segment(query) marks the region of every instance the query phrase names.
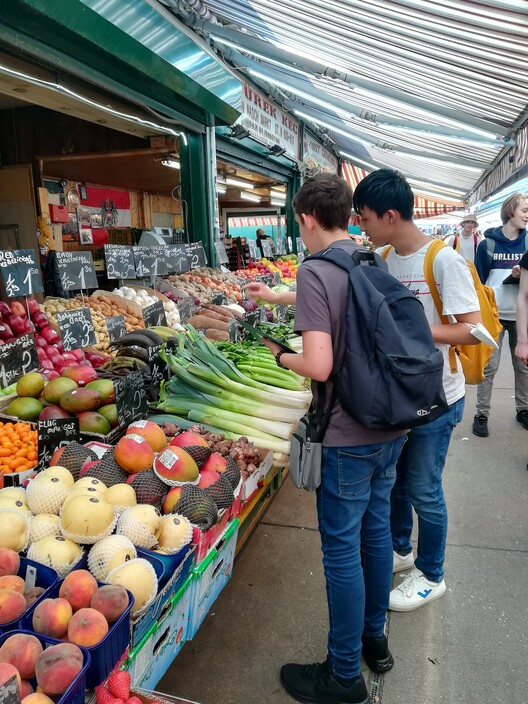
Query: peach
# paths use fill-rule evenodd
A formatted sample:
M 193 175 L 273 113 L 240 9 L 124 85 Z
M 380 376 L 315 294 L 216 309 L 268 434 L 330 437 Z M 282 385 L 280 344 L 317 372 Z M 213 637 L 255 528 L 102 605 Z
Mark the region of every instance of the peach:
M 124 612 L 128 606 L 129 602 L 129 596 L 125 588 L 120 585 L 106 585 L 99 588 L 92 598 L 91 603 L 91 608 L 100 612 L 105 618 L 109 624 L 114 623 Z
M 44 649 L 36 636 L 20 633 L 12 636 L 7 639 L 0 648 L 0 663 L 8 663 L 16 667 L 22 679 L 29 679 L 35 677 L 35 664 L 38 657 Z
M 36 586 L 28 589 L 24 592 L 24 596 L 26 599 L 27 605 L 28 607 L 34 603 L 45 591 L 45 588 Z
M 26 601 L 23 595 L 11 589 L 0 589 L 0 624 L 6 624 L 19 618 L 23 614 L 27 607 Z
M 88 570 L 75 570 L 68 574 L 61 585 L 59 592 L 59 597 L 67 600 L 71 606 L 74 613 L 83 608 L 88 608 L 92 598 L 98 588 L 96 580 Z
M 68 688 L 81 671 L 83 666 L 83 657 L 82 652 L 76 645 L 64 643 L 61 643 L 45 649 L 41 655 L 37 659 L 35 667 L 37 683 L 43 693 L 52 696 L 63 694 Z
M 67 632 L 69 623 L 72 617 L 72 607 L 66 599 L 60 598 L 54 599 L 48 598 L 38 603 L 33 613 L 32 625 L 35 632 L 50 636 L 58 639 L 63 637 Z
M 0 663 L 0 690 L 15 676 L 18 683 L 19 691 L 21 684 L 21 678 L 19 673 L 15 666 L 9 663 Z
M 26 680 L 22 680 L 20 687 L 20 695 L 23 700 L 31 694 L 33 694 L 34 691 L 32 686 L 31 683 Z
M 5 575 L 0 577 L 0 589 L 10 589 L 18 592 L 24 595 L 25 585 L 25 581 L 20 577 L 13 575 Z
M 17 575 L 20 565 L 20 558 L 17 552 L 7 547 L 0 547 L 0 576 L 11 575 Z
M 92 608 L 82 608 L 73 615 L 68 627 L 68 638 L 70 642 L 83 647 L 90 647 L 95 645 L 100 642 L 108 632 L 109 628 L 105 617 L 98 611 Z
M 21 704 L 54 704 L 53 700 L 45 694 L 40 692 L 36 692 L 28 695 L 23 699 Z

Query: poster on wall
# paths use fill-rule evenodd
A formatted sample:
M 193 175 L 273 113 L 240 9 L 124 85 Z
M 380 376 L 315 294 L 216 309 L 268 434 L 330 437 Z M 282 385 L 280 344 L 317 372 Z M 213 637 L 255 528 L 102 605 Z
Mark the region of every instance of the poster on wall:
M 302 161 L 308 168 L 312 175 L 319 173 L 330 173 L 337 174 L 339 165 L 338 158 L 304 127 L 302 144 L 303 148 L 302 155 Z

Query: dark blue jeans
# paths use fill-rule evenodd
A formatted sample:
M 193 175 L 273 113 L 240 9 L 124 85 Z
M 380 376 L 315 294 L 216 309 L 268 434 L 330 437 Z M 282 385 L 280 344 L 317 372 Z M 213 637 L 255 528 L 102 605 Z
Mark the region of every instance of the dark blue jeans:
M 346 679 L 360 675 L 361 635 L 383 636 L 392 578 L 392 546 L 390 530 L 390 496 L 396 475 L 396 464 L 405 439 L 403 435 L 395 440 L 377 444 L 344 448 L 324 448 L 321 486 L 317 491 L 317 505 L 327 591 L 330 627 L 328 643 L 328 657 L 332 669 L 337 676 Z
M 403 556 L 412 550 L 411 537 L 413 525 L 413 507 L 418 517 L 418 545 L 415 566 L 422 571 L 429 580 L 439 582 L 443 579 L 443 570 L 448 521 L 447 511 L 442 484 L 442 477 L 447 453 L 453 429 L 461 421 L 464 408 L 464 397 L 450 406 L 447 412 L 434 421 L 411 430 L 397 465 L 397 476 L 391 499 L 391 530 L 394 550 Z

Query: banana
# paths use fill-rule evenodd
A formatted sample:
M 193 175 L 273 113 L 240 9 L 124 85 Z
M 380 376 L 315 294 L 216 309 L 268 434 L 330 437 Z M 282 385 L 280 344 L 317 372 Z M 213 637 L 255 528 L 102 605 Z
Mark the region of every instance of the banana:
M 144 335 L 148 336 L 156 345 L 161 345 L 164 341 L 161 336 L 157 333 L 157 328 L 152 326 L 152 327 L 145 329 L 141 331 Z
M 169 339 L 177 337 L 176 331 L 166 326 L 153 326 L 148 329 L 155 333 L 162 341 L 166 341 Z
M 160 344 L 153 341 L 150 336 L 144 334 L 145 330 L 136 330 L 136 331 L 129 333 L 112 343 L 112 346 L 116 347 L 132 345 L 133 346 L 147 347 L 156 346 Z
M 147 350 L 143 347 L 135 345 L 133 346 L 130 345 L 126 346 L 120 346 L 116 354 L 117 357 L 126 357 L 138 359 L 142 361 L 147 363 L 149 362 L 149 358 Z

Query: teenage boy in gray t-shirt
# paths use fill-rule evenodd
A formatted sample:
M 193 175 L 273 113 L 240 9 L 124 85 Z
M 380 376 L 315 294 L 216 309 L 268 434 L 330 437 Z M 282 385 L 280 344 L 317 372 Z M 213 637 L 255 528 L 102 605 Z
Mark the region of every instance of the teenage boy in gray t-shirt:
M 329 425 L 325 436 L 321 485 L 317 491 L 317 506 L 327 590 L 330 624 L 327 661 L 316 665 L 287 664 L 281 669 L 281 681 L 287 692 L 298 701 L 326 704 L 368 704 L 371 700 L 359 668 L 362 653 L 371 670 L 385 673 L 394 663 L 384 632 L 392 575 L 392 544 L 390 530 L 390 497 L 396 474 L 396 463 L 404 443 L 404 433 L 369 430 L 351 418 L 336 402 L 331 412 Z M 305 261 L 297 272 L 295 330 L 302 334 L 303 350 L 299 355 L 286 353 L 273 343 L 268 344 L 278 364 L 312 380 L 326 383 L 326 399 L 331 397 L 331 374 L 339 369 L 344 352 L 348 279 L 347 273 L 328 261 Z M 347 229 L 352 207 L 352 193 L 345 181 L 335 175 L 321 174 L 306 181 L 294 198 L 293 205 L 303 241 L 310 253 L 332 247 L 343 249 L 343 257 L 350 256 L 357 247 L 351 242 Z

